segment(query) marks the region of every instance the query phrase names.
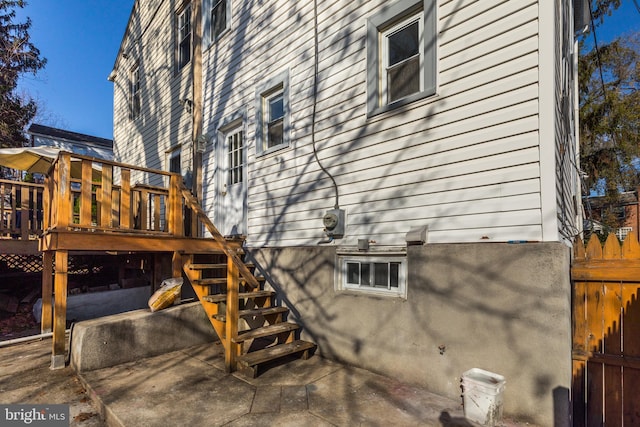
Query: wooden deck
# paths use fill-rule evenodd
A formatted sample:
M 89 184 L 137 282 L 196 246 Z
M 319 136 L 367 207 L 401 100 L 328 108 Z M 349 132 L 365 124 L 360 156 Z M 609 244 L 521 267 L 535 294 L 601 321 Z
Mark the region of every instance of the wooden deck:
M 11 190 L 17 194 L 35 194 L 38 202 L 36 214 L 15 208 L 12 212 L 24 220 L 39 219 L 28 231 L 20 231 L 21 236 L 29 236 L 28 241 L 38 237 L 38 248 L 43 258 L 42 295 L 43 307 L 41 327 L 43 332 L 53 332 L 52 369 L 64 367 L 64 331 L 66 327 L 66 307 L 68 262 L 70 253 L 167 253 L 172 261 L 171 270 L 172 276 L 182 276 L 182 253 L 221 253 L 239 251 L 242 244 L 220 238 L 216 239 L 199 237 L 202 233 L 202 225 L 185 201 L 186 190 L 179 174 L 155 170 L 62 152 L 53 164 L 44 184 L 27 190 L 17 187 Z M 16 228 L 8 227 L 7 234 L 16 236 Z M 28 199 L 22 195 L 22 204 Z
M 44 185 L 32 183 L 4 180 L 0 180 L 0 253 L 7 254 L 14 254 L 33 255 L 39 253 L 37 240 L 42 233 L 43 223 L 43 195 Z
M 216 228 L 198 201 L 184 186 L 181 175 L 62 152 L 52 165 L 43 185 L 5 182 L 3 189 L 9 200 L 2 231 L 7 238 L 6 250 L 17 250 L 19 245 L 37 246 L 42 255 L 42 313 L 41 328 L 43 332 L 53 332 L 53 342 L 51 368 L 56 370 L 65 366 L 65 338 L 69 264 L 69 254 L 152 254 L 155 261 L 162 258 L 170 261 L 161 264 L 167 274 L 163 277 L 187 277 L 225 349 L 225 367 L 230 371 L 238 369 L 239 364 L 256 374 L 259 363 L 293 354 L 307 355 L 316 345 L 294 340 L 299 326 L 284 320 L 289 309 L 272 307 L 274 292 L 260 290 L 265 278 L 254 276 L 255 266 L 242 260 L 242 239 L 226 239 Z M 258 337 L 271 337 L 270 350 L 248 359 L 246 353 L 251 349 L 242 342 Z M 261 319 L 267 324 L 239 334 L 238 327 L 241 315 Z M 159 286 L 156 266 L 161 262 L 154 262 L 153 282 Z M 196 257 L 213 257 L 215 261 L 197 262 Z M 202 237 L 205 227 L 209 236 Z

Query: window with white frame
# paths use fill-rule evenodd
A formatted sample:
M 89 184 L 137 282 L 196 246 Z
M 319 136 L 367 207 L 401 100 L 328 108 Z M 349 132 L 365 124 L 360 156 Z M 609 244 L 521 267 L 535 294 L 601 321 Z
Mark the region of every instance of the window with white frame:
M 355 255 L 340 255 L 338 258 L 339 272 L 338 287 L 342 290 L 350 290 L 382 295 L 401 297 L 406 298 L 406 256 L 368 255 Z
M 434 94 L 436 86 L 436 34 L 435 5 L 433 0 L 400 0 L 386 6 L 379 12 L 370 17 L 367 22 L 367 79 L 368 103 L 367 107 L 369 115 L 374 115 Z
M 289 122 L 290 118 L 289 109 L 289 99 L 288 72 L 284 72 L 259 87 L 257 91 L 257 99 L 256 120 L 257 124 L 256 131 L 257 150 L 259 154 L 268 152 L 288 146 L 289 142 Z
M 141 108 L 140 80 L 140 71 L 137 65 L 130 73 L 130 97 L 129 101 L 130 105 L 130 116 L 131 120 L 134 120 L 140 116 Z
M 244 182 L 244 163 L 245 159 L 243 135 L 242 128 L 232 132 L 227 135 L 228 159 L 228 172 L 227 183 L 229 186 Z
M 225 31 L 228 27 L 230 4 L 230 0 L 212 0 L 212 5 L 210 15 L 211 37 L 211 41 L 213 42 L 219 38 Z
M 617 229 L 615 233 L 618 238 L 620 241 L 624 241 L 626 237 L 629 233 L 633 231 L 633 228 L 631 227 L 621 227 Z
M 189 4 L 177 14 L 177 60 L 178 70 L 181 69 L 190 62 L 191 56 L 191 5 Z
M 423 52 L 420 48 L 420 41 L 423 36 L 423 24 L 422 13 L 419 13 L 404 20 L 382 33 L 382 59 L 381 63 L 382 73 L 383 103 L 390 104 L 415 93 L 419 93 L 424 86 L 424 75 L 420 73 L 424 60 Z

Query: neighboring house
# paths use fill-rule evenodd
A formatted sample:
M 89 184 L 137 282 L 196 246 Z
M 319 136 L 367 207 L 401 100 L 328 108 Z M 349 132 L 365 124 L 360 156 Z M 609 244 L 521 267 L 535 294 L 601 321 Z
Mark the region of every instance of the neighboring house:
M 638 188 L 634 191 L 628 191 L 620 194 L 618 200 L 614 203 L 609 202 L 605 196 L 598 196 L 588 197 L 585 202 L 585 206 L 586 214 L 588 218 L 585 222 L 585 231 L 600 232 L 600 233 L 609 232 L 615 233 L 621 241 L 630 233 L 634 233 L 636 237 L 640 240 L 640 218 L 639 213 L 640 203 L 638 197 Z M 611 223 L 611 221 L 615 221 L 616 226 L 612 229 L 604 226 L 603 223 Z
M 110 77 L 114 84 L 114 144 L 118 161 L 175 171 L 202 181 L 200 198 L 222 234 L 245 234 L 247 250 L 323 356 L 427 386 L 436 393 L 459 398 L 461 373 L 476 366 L 506 376 L 505 412 L 544 425 L 566 425 L 569 421 L 569 396 L 572 380 L 570 253 L 574 237 L 581 232 L 576 123 L 577 48 L 571 2 L 556 0 L 484 2 L 460 0 L 395 0 L 301 2 L 244 0 L 165 1 L 137 0 Z
M 109 160 L 113 160 L 113 141 L 109 139 L 92 136 L 37 124 L 32 124 L 27 131 L 30 141 L 30 146 L 36 147 L 41 146 L 56 147 L 72 153 Z

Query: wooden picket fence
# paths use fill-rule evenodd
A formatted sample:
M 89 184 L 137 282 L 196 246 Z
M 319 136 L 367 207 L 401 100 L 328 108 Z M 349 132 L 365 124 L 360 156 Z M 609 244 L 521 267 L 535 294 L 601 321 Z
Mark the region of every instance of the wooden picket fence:
M 616 235 L 610 234 L 603 246 L 595 234 L 585 247 L 580 238 L 575 244 L 571 273 L 573 286 L 573 426 L 630 426 L 640 425 L 640 245 L 634 233 L 629 233 L 621 245 Z

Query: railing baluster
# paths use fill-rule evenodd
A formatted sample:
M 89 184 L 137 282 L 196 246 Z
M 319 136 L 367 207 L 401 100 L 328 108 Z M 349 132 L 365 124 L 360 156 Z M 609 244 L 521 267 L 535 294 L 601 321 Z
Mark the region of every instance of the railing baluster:
M 132 216 L 131 205 L 131 198 L 130 175 L 130 170 L 123 168 L 121 171 L 121 183 L 120 206 L 120 227 L 124 229 L 131 229 L 131 220 Z
M 112 199 L 113 169 L 111 165 L 104 164 L 102 165 L 101 192 L 101 204 L 99 212 L 100 220 L 100 225 L 103 227 L 112 228 Z
M 92 162 L 87 160 L 82 160 L 82 177 L 80 199 L 80 227 L 88 227 L 91 225 L 92 197 Z
M 20 211 L 20 222 L 19 233 L 22 240 L 29 240 L 29 195 L 30 193 L 28 187 L 23 186 L 20 192 L 21 196 Z
M 56 192 L 57 206 L 56 228 L 67 228 L 72 221 L 72 215 L 73 211 L 72 206 L 71 177 L 71 159 L 70 154 L 66 153 L 59 154 L 56 177 L 58 187 Z

